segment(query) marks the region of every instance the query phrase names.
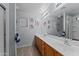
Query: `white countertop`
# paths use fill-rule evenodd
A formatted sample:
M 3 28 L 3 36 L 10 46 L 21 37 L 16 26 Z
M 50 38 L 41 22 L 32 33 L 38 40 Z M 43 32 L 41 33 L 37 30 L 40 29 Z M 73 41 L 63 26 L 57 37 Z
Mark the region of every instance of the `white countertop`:
M 51 35 L 47 35 L 45 36 L 40 34 L 36 34 L 36 36 L 38 36 L 40 38 L 50 46 L 52 47 L 65 56 L 79 56 L 79 47 L 73 44 L 75 42 L 71 41 L 73 40 L 67 39 L 69 43 L 69 45 L 64 44 L 64 41 L 66 38 L 55 36 Z M 79 43 L 79 42 L 78 41 L 78 43 Z

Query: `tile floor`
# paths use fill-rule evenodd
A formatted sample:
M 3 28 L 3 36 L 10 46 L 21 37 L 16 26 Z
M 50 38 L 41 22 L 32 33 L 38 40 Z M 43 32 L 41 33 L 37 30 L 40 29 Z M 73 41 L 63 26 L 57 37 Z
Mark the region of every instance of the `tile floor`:
M 27 46 L 29 47 L 25 47 L 17 48 L 17 56 L 41 56 L 39 52 L 36 47 L 32 46 Z

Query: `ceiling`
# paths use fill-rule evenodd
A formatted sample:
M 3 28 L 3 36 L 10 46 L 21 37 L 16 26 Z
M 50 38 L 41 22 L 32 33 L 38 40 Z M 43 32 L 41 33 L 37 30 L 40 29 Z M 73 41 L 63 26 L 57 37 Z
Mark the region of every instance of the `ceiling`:
M 64 13 L 68 14 L 69 15 L 74 16 L 79 15 L 79 3 L 68 3 L 66 4 L 52 13 L 53 16 L 58 16 L 63 14 Z
M 17 9 L 17 11 L 19 11 L 19 12 L 23 12 L 28 14 L 34 14 L 34 13 L 43 13 L 48 7 L 50 8 L 49 5 L 51 6 L 52 9 L 52 5 L 53 3 L 52 4 L 51 3 L 16 3 L 16 9 Z M 58 15 L 61 15 L 62 13 L 66 12 L 67 14 L 69 14 L 69 15 L 79 15 L 79 3 L 68 3 L 65 5 L 64 6 L 57 10 L 54 13 L 51 14 L 54 15 L 58 16 Z M 51 5 L 50 4 L 51 4 Z M 53 12 L 53 11 L 52 12 Z
M 79 15 L 79 3 L 73 3 L 73 4 L 68 6 L 67 9 L 68 10 L 67 13 L 73 15 L 74 16 Z
M 17 11 L 29 13 L 38 12 L 40 11 L 41 13 L 43 8 L 44 11 L 44 6 L 46 8 L 48 4 L 49 6 L 49 3 L 16 3 L 16 5 Z

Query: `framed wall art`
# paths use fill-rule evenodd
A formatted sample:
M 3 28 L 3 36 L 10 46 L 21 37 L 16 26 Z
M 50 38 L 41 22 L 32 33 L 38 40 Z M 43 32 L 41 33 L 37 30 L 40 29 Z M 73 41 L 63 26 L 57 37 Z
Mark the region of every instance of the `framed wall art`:
M 28 27 L 28 17 L 21 17 L 20 20 L 20 26 L 24 27 Z

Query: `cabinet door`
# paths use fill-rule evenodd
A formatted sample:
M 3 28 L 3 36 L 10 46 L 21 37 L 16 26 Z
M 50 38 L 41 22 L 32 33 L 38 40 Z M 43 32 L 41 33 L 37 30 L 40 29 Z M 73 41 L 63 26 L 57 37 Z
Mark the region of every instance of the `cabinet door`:
M 64 56 L 62 54 L 57 51 L 55 51 L 55 56 Z
M 57 51 L 53 48 L 51 47 L 46 43 L 39 38 L 35 36 L 36 45 L 42 55 L 47 56 L 62 56 L 62 54 Z
M 49 46 L 46 44 L 45 45 L 45 54 L 44 52 L 45 56 L 54 56 L 54 49 Z
M 35 35 L 35 44 L 38 49 L 39 44 L 38 39 Z
M 42 51 L 41 52 L 44 57 L 44 42 L 42 40 L 42 45 L 41 49 Z
M 36 46 L 39 50 L 42 55 L 44 55 L 44 42 L 39 38 L 35 36 L 35 39 L 36 43 L 35 41 Z
M 42 43 L 41 39 L 38 39 L 39 45 L 39 49 L 41 53 L 42 47 Z
M 35 36 L 36 46 L 39 50 L 41 53 L 42 47 L 42 43 L 41 39 Z

